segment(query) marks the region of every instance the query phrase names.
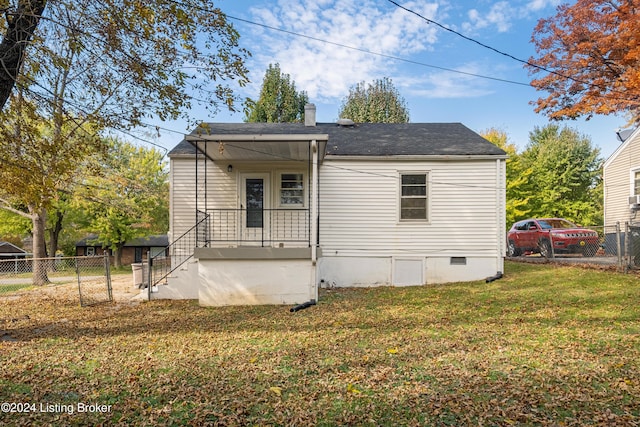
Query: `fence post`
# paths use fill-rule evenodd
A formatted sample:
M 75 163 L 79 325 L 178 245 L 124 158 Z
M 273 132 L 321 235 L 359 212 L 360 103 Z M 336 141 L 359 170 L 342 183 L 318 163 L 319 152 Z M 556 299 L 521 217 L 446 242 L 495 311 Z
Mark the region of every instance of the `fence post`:
M 622 255 L 621 230 L 620 225 L 620 221 L 616 222 L 616 231 L 617 257 L 617 261 L 618 271 L 623 271 Z
M 147 250 L 147 260 L 148 268 L 147 275 L 148 301 L 151 301 L 152 287 L 152 263 L 151 252 Z
M 82 307 L 84 306 L 83 299 L 81 283 L 80 270 L 78 263 L 78 259 L 76 256 L 74 259 L 76 274 L 77 281 L 78 285 L 79 297 L 80 306 Z
M 627 273 L 629 269 L 631 264 L 630 247 L 630 232 L 629 223 L 625 221 L 625 245 L 624 243 L 625 249 L 624 249 L 626 264 L 623 272 Z
M 110 260 L 108 251 L 104 251 L 104 258 L 105 278 L 106 280 L 108 297 L 109 301 L 113 301 L 112 288 L 110 269 Z

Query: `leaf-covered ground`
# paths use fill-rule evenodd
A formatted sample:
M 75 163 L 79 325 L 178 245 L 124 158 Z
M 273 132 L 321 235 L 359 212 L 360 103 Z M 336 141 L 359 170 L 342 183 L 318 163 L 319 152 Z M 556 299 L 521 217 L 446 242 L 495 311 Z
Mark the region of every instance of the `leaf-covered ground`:
M 203 308 L 192 301 L 159 301 L 135 304 L 119 303 L 83 308 L 75 300 L 23 298 L 0 301 L 0 401 L 21 412 L 0 412 L 0 425 L 460 425 L 640 425 L 640 287 L 636 276 L 581 269 L 508 263 L 505 278 L 488 284 L 483 282 L 404 288 L 347 289 L 324 291 L 318 305 L 295 313 L 282 306 Z

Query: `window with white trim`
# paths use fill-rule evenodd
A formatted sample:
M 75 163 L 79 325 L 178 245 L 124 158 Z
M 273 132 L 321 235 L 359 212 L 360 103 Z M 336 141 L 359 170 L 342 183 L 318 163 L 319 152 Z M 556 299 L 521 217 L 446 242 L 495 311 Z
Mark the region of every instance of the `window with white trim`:
M 400 204 L 400 220 L 404 221 L 419 220 L 428 220 L 428 198 L 427 183 L 428 173 L 403 173 L 400 175 L 401 181 Z
M 280 206 L 285 207 L 300 207 L 304 206 L 304 196 L 305 192 L 304 183 L 304 173 L 291 173 L 287 172 L 280 175 L 279 192 Z
M 633 191 L 633 195 L 640 195 L 640 171 L 636 171 L 634 172 Z

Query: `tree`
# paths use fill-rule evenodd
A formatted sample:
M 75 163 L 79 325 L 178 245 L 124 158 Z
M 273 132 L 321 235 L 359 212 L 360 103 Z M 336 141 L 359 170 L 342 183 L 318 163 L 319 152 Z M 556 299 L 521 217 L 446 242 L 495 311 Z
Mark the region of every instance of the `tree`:
M 483 137 L 505 151 L 509 156 L 506 162 L 506 222 L 508 226 L 517 221 L 526 217 L 532 209 L 529 206 L 529 201 L 533 195 L 529 183 L 532 169 L 525 166 L 520 155 L 517 151 L 517 147 L 513 144 L 509 143 L 507 134 L 503 131 L 493 128 L 480 133 Z
M 49 3 L 29 49 L 22 50 L 23 62 L 16 81 L 18 93 L 14 94 L 0 121 L 0 174 L 4 184 L 0 191 L 0 207 L 28 218 L 33 222 L 34 258 L 46 257 L 45 232 L 48 211 L 73 182 L 83 159 L 103 148 L 96 133 L 106 128 L 127 129 L 142 124 L 145 117 L 154 116 L 163 119 L 187 116 L 187 110 L 195 100 L 201 100 L 207 109 L 218 110 L 220 103 L 232 110 L 237 100 L 226 81 L 235 79 L 241 85 L 246 84 L 246 70 L 242 64 L 248 53 L 238 47 L 238 35 L 220 10 L 211 8 L 208 0 L 162 1 L 95 0 L 63 1 Z M 35 266 L 37 284 L 46 283 L 46 272 Z
M 3 109 L 12 92 L 24 61 L 26 50 L 35 32 L 47 2 L 46 0 L 19 0 L 15 6 L 3 1 L 2 15 L 5 20 L 0 26 L 4 30 L 0 47 L 0 110 Z
M 365 82 L 361 82 L 350 88 L 348 96 L 344 99 L 339 112 L 339 117 L 350 119 L 358 123 L 409 123 L 409 112 L 404 99 L 394 86 L 390 78 L 385 77 L 377 80 L 365 87 Z
M 145 2 L 124 0 L 63 0 L 55 2 L 49 2 L 27 55 L 18 83 L 30 91 L 30 98 L 37 99 L 43 108 L 62 103 L 65 111 L 72 111 L 76 117 L 85 117 L 102 127 L 129 128 L 143 124 L 145 117 L 154 116 L 163 119 L 188 118 L 188 110 L 195 102 L 216 113 L 222 105 L 234 110 L 237 99 L 227 82 L 235 79 L 240 86 L 247 83 L 247 71 L 243 63 L 249 52 L 238 47 L 239 35 L 220 10 L 212 7 L 210 0 L 190 0 L 178 1 L 150 0 Z
M 247 108 L 245 112 L 245 122 L 283 123 L 304 121 L 304 108 L 308 101 L 308 97 L 305 91 L 297 92 L 295 86 L 295 82 L 291 80 L 290 75 L 282 73 L 279 64 L 269 64 L 267 71 L 266 71 L 258 101 L 254 101 L 249 99 Z
M 568 127 L 561 128 L 557 125 L 551 124 L 542 128 L 536 127 L 530 134 L 530 142 L 521 156 L 522 166 L 530 171 L 529 182 L 530 193 L 528 203 L 530 217 L 563 217 L 582 224 L 594 225 L 602 222 L 602 189 L 600 185 L 602 162 L 599 149 L 593 147 L 589 138 Z
M 637 34 L 640 23 L 640 0 L 579 0 L 573 4 L 559 5 L 556 16 L 538 21 L 532 37 L 537 53 L 537 58 L 531 58 L 527 67 L 532 75 L 543 75 L 530 82 L 537 90 L 549 92 L 548 96 L 535 101 L 536 111 L 545 113 L 554 119 L 585 117 L 589 118 L 595 114 L 627 113 L 631 121 L 640 122 L 640 41 Z
M 47 221 L 47 213 L 62 193 L 70 191 L 75 180 L 77 171 L 87 157 L 92 155 L 101 147 L 97 144 L 94 131 L 87 125 L 80 126 L 66 122 L 55 123 L 42 117 L 35 103 L 24 98 L 20 91 L 17 96 L 11 96 L 10 107 L 0 112 L 0 182 L 5 183 L 0 189 L 0 208 L 29 219 L 32 223 L 31 230 L 33 237 L 33 257 L 39 259 L 46 257 L 45 229 Z M 34 267 L 34 284 L 40 285 L 48 282 L 45 263 L 35 262 Z
M 86 178 L 75 200 L 88 214 L 83 228 L 98 235 L 98 242 L 114 251 L 116 268 L 121 266 L 122 249 L 125 242 L 134 238 L 168 232 L 169 203 L 168 174 L 162 160 L 163 156 L 159 151 L 135 146 L 129 143 L 115 139 L 108 141 L 109 149 L 107 157 L 102 160 L 102 171 L 95 176 Z
M 31 232 L 31 221 L 28 219 L 7 210 L 0 209 L 0 240 L 8 241 L 21 247 L 23 238 Z

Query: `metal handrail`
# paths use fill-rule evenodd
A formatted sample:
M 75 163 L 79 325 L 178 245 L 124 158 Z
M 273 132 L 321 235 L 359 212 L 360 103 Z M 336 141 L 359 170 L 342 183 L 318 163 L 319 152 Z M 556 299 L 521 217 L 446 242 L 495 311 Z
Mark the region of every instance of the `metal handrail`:
M 171 243 L 161 252 L 153 256 L 149 253 L 147 259 L 146 272 L 148 276 L 147 281 L 149 289 L 149 299 L 151 299 L 151 291 L 153 287 L 158 285 L 177 269 L 193 258 L 194 248 L 199 246 L 203 225 L 206 225 L 209 218 L 209 214 L 198 212 L 202 214 L 196 224 Z

